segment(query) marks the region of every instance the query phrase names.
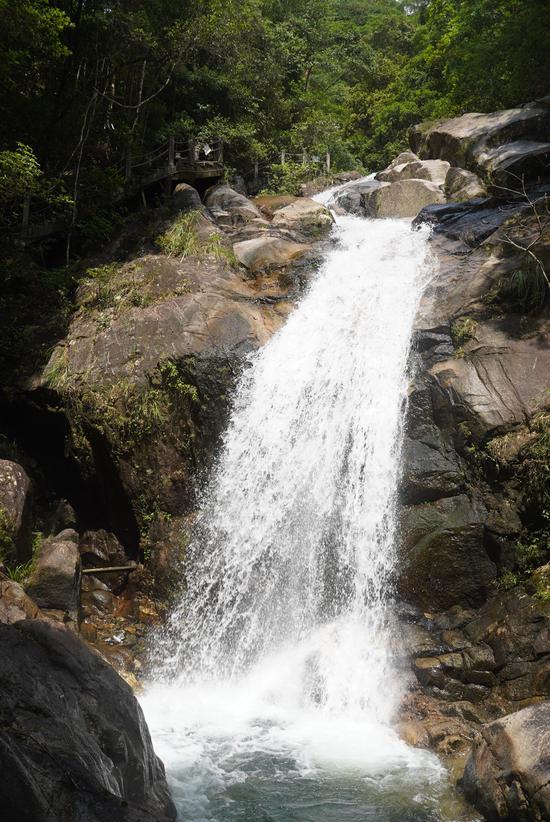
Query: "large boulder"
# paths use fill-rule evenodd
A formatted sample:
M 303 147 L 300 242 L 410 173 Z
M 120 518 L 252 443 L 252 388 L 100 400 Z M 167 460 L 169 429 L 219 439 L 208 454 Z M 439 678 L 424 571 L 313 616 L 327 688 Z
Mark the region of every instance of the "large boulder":
M 529 140 L 518 140 L 501 146 L 480 148 L 476 153 L 475 158 L 476 164 L 482 171 L 491 184 L 492 189 L 497 193 L 502 189 L 502 195 L 507 196 L 510 188 L 521 190 L 521 180 L 541 180 L 547 177 L 550 158 L 550 142 L 544 142 Z
M 233 388 L 248 355 L 266 343 L 285 320 L 313 262 L 303 259 L 311 246 L 272 226 L 249 200 L 223 184 L 210 191 L 206 202 L 219 221 L 217 226 L 208 213 L 195 212 L 193 220 L 180 218 L 150 225 L 150 235 L 135 237 L 136 257 L 123 264 L 112 263 L 92 269 L 77 290 L 77 305 L 65 339 L 58 344 L 43 372 L 32 380 L 32 404 L 56 408 L 67 417 L 67 449 L 93 489 L 108 531 L 115 534 L 127 556 L 136 560 L 141 549 L 154 556 L 157 546 L 157 525 L 186 516 L 196 504 L 196 491 L 210 465 L 226 422 Z M 152 240 L 167 253 L 153 252 Z M 316 213 L 325 218 L 324 210 L 314 203 Z M 227 222 L 231 236 L 219 226 Z M 238 258 L 251 268 L 246 272 Z
M 200 196 L 197 190 L 193 187 L 184 183 L 179 183 L 175 188 L 172 197 L 173 206 L 176 210 L 184 212 L 192 210 L 197 210 L 202 208 L 202 204 Z
M 116 535 L 103 529 L 95 531 L 88 531 L 83 534 L 79 543 L 79 549 L 83 567 L 87 569 L 128 566 L 128 558 L 122 545 Z M 128 571 L 118 572 L 101 573 L 102 585 L 106 588 L 114 591 L 119 589 L 128 580 Z
M 334 221 L 330 211 L 320 203 L 307 198 L 298 198 L 291 204 L 275 211 L 272 222 L 273 226 L 296 233 L 313 240 L 321 238 L 330 232 Z
M 542 822 L 550 818 L 550 701 L 524 708 L 524 709 L 483 726 L 476 738 L 462 778 L 462 786 L 468 799 L 483 815 L 488 822 L 503 820 L 510 822 Z
M 420 179 L 429 181 L 434 183 L 440 187 L 444 187 L 447 174 L 450 168 L 450 164 L 446 161 L 440 160 L 416 160 L 395 165 L 391 165 L 386 169 L 376 175 L 376 180 L 392 183 L 408 179 Z
M 80 598 L 81 563 L 78 545 L 78 534 L 74 531 L 69 529 L 43 543 L 39 550 L 33 572 L 26 587 L 27 593 L 41 608 L 66 612 L 76 618 L 78 614 Z
M 9 624 L 26 619 L 35 619 L 44 618 L 40 610 L 36 604 L 26 593 L 23 587 L 15 581 L 8 578 L 0 572 L 0 623 Z
M 37 400 L 69 409 L 70 447 L 85 470 L 99 477 L 108 530 L 115 533 L 129 557 L 136 558 L 139 538 L 155 520 L 186 513 L 194 504 L 194 476 L 206 468 L 227 418 L 230 393 L 246 355 L 263 345 L 282 324 L 291 309 L 288 294 L 295 281 L 289 271 L 284 283 L 273 280 L 266 291 L 263 277 L 249 277 L 238 264 L 231 247 L 207 242 L 204 254 L 183 257 L 147 254 L 121 266 L 109 267 L 105 284 L 90 280 L 89 290 L 80 290 L 79 305 L 72 319 L 66 339 L 59 344 L 35 386 Z
M 130 688 L 111 667 L 67 630 L 46 622 L 27 620 L 12 626 L 0 625 L 0 801 L 3 822 L 49 822 L 53 819 L 70 822 L 169 822 L 177 817 L 169 793 L 162 764 L 155 754 L 141 710 Z
M 330 205 L 338 212 L 350 213 L 354 215 L 363 217 L 367 216 L 365 208 L 365 197 L 388 184 L 370 178 L 349 183 L 344 186 L 335 193 Z
M 406 179 L 387 185 L 382 184 L 379 188 L 367 193 L 363 197 L 367 216 L 382 218 L 413 218 L 427 205 L 447 202 L 446 198 L 439 185 L 425 180 L 415 179 Z
M 468 201 L 469 200 L 486 196 L 487 192 L 479 176 L 467 170 L 460 168 L 450 167 L 445 178 L 445 192 L 449 200 L 456 202 Z
M 207 207 L 212 213 L 219 224 L 226 226 L 234 226 L 262 218 L 260 211 L 248 198 L 234 190 L 229 186 L 224 183 L 210 190 L 207 195 L 205 203 Z
M 411 148 L 423 159 L 441 159 L 491 178 L 499 183 L 513 182 L 515 176 L 537 177 L 544 172 L 545 158 L 550 151 L 550 108 L 544 100 L 520 107 L 486 114 L 470 113 L 449 120 L 420 124 L 411 131 L 410 138 Z
M 401 535 L 399 569 L 399 586 L 402 593 L 407 599 L 424 608 L 446 608 L 458 603 L 473 605 L 482 603 L 496 577 L 496 568 L 485 549 L 484 528 L 486 512 L 480 502 L 471 500 L 463 494 L 419 505 L 404 508 L 401 520 Z
M 253 273 L 283 268 L 305 255 L 311 249 L 310 245 L 303 243 L 297 243 L 291 240 L 266 234 L 266 235 L 234 244 L 233 249 L 236 256 L 240 263 Z
M 127 558 L 124 549 L 120 542 L 115 535 L 103 529 L 95 531 L 86 531 L 80 539 L 79 548 L 84 567 L 102 567 L 122 565 L 126 564 Z
M 31 483 L 24 469 L 16 463 L 8 460 L 0 460 L 0 559 L 26 559 L 30 552 L 31 522 Z
M 467 253 L 473 248 L 477 248 L 497 230 L 517 210 L 518 205 L 503 203 L 500 208 L 495 208 L 494 202 L 489 197 L 482 197 L 460 202 L 451 201 L 443 205 L 430 205 L 424 208 L 418 215 L 413 224 L 418 225 L 427 222 L 433 226 L 434 234 L 439 234 L 445 238 L 442 258 L 446 252 L 451 251 L 455 260 L 455 269 L 459 269 L 461 264 L 456 261 L 455 253 Z M 468 288 L 471 284 L 468 279 L 463 285 Z M 450 244 L 448 240 L 455 241 Z

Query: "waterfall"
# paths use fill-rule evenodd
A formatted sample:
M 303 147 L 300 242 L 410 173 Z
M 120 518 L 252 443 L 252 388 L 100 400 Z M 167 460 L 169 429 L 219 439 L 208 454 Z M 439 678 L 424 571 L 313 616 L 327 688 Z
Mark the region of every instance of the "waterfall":
M 401 430 L 407 386 L 407 364 L 414 316 L 422 290 L 430 275 L 426 231 L 412 231 L 409 222 L 400 220 L 365 220 L 339 215 L 324 264 L 286 324 L 247 364 L 236 392 L 232 414 L 217 463 L 207 487 L 186 561 L 187 587 L 169 625 L 164 676 L 170 681 L 145 697 L 146 713 L 166 744 L 174 718 L 166 719 L 167 706 L 177 693 L 179 721 L 188 733 L 180 753 L 162 748 L 163 757 L 189 760 L 189 744 L 219 777 L 221 739 L 241 740 L 241 750 L 291 750 L 295 761 L 317 762 L 327 757 L 361 762 L 368 769 L 420 756 L 399 741 L 389 726 L 401 692 L 392 661 L 392 586 L 395 567 L 396 493 L 399 477 Z

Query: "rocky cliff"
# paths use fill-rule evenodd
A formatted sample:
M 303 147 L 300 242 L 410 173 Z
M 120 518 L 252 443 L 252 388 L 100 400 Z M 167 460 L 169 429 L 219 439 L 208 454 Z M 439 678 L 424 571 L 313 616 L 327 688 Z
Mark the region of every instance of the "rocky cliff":
M 231 388 L 250 354 L 281 326 L 318 261 L 319 245 L 331 230 L 329 211 L 306 198 L 260 198 L 255 203 L 222 184 L 209 193 L 204 205 L 192 188 L 178 187 L 170 205 L 128 231 L 86 267 L 66 337 L 57 344 L 45 367 L 1 392 L 4 425 L 0 464 L 0 548 L 13 576 L 25 577 L 27 593 L 15 580 L 0 576 L 0 622 L 15 623 L 0 639 L 36 669 L 47 671 L 53 688 L 69 693 L 77 718 L 97 696 L 76 686 L 71 654 L 126 706 L 124 751 L 109 748 L 109 715 L 96 707 L 79 740 L 58 728 L 67 750 L 83 745 L 99 769 L 106 755 L 115 769 L 111 782 L 97 775 L 93 812 L 75 817 L 73 782 L 67 787 L 55 766 L 44 779 L 62 793 L 69 818 L 88 818 L 116 807 L 120 819 L 172 818 L 162 774 L 128 691 L 95 656 L 90 658 L 72 635 L 77 632 L 136 685 L 147 626 L 158 623 L 181 569 L 198 490 L 214 455 L 230 406 Z M 507 777 L 485 766 L 495 735 L 484 724 L 502 721 L 498 733 L 518 734 L 525 725 L 501 719 L 543 705 L 550 693 L 550 474 L 550 322 L 548 318 L 550 254 L 550 108 L 545 99 L 514 110 L 421 125 L 411 133 L 411 148 L 373 178 L 350 183 L 337 193 L 335 208 L 368 217 L 408 217 L 432 225 L 433 278 L 425 293 L 416 321 L 403 451 L 399 574 L 400 657 L 411 684 L 401 712 L 401 733 L 414 744 L 429 746 L 461 764 L 476 740 L 464 784 L 487 818 L 513 818 L 515 797 L 482 806 L 484 778 L 500 786 Z M 13 723 L 5 728 L 7 762 L 14 772 L 36 754 L 30 736 L 21 749 L 14 747 L 18 732 Z M 523 772 L 514 782 L 523 790 L 526 819 L 544 818 L 531 795 L 541 783 Z M 128 779 L 147 787 L 141 807 L 126 804 Z M 536 737 L 529 744 L 540 771 Z
M 469 797 L 489 819 L 543 819 L 548 811 L 541 787 L 549 777 L 543 754 L 546 723 L 534 709 L 528 738 L 523 738 L 526 724 L 506 718 L 532 704 L 546 711 L 550 692 L 550 321 L 547 308 L 550 302 L 550 102 L 547 98 L 516 109 L 488 114 L 468 114 L 450 121 L 422 124 L 411 130 L 411 148 L 370 179 L 347 185 L 336 196 L 336 208 L 369 217 L 416 217 L 413 224 L 430 223 L 434 273 L 424 295 L 416 319 L 403 450 L 400 553 L 397 588 L 405 604 L 401 612 L 402 653 L 412 671 L 411 687 L 402 707 L 402 732 L 411 743 L 436 748 L 461 773 L 463 759 L 476 739 L 464 782 Z M 510 751 L 527 750 L 520 771 L 502 761 L 507 743 Z M 501 727 L 509 736 L 490 747 Z

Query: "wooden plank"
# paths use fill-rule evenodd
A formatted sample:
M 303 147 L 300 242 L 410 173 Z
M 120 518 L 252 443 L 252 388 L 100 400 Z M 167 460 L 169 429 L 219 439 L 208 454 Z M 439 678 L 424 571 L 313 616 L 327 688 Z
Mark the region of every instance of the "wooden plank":
M 127 572 L 129 573 L 137 569 L 138 565 L 136 563 L 135 565 L 119 566 L 115 566 L 95 568 L 90 568 L 82 569 L 82 574 L 91 574 L 95 575 L 99 574 L 121 572 Z

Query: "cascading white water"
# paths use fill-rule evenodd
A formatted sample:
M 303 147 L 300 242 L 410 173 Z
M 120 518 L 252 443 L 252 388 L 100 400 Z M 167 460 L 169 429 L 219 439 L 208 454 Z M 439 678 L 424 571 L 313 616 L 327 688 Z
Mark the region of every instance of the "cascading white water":
M 433 764 L 428 756 L 408 749 L 389 727 L 401 688 L 391 660 L 391 598 L 395 553 L 395 498 L 399 472 L 400 433 L 407 382 L 406 370 L 413 317 L 430 269 L 425 231 L 412 231 L 407 221 L 367 221 L 349 216 L 337 218 L 336 241 L 309 290 L 283 328 L 252 359 L 241 380 L 219 460 L 206 493 L 188 556 L 187 589 L 171 620 L 164 683 L 152 688 L 143 701 L 158 746 L 180 791 L 184 819 L 264 819 L 260 816 L 216 815 L 209 796 L 218 780 L 225 785 L 243 777 L 242 757 L 276 752 L 309 769 L 328 762 L 352 765 L 372 774 L 398 767 Z

